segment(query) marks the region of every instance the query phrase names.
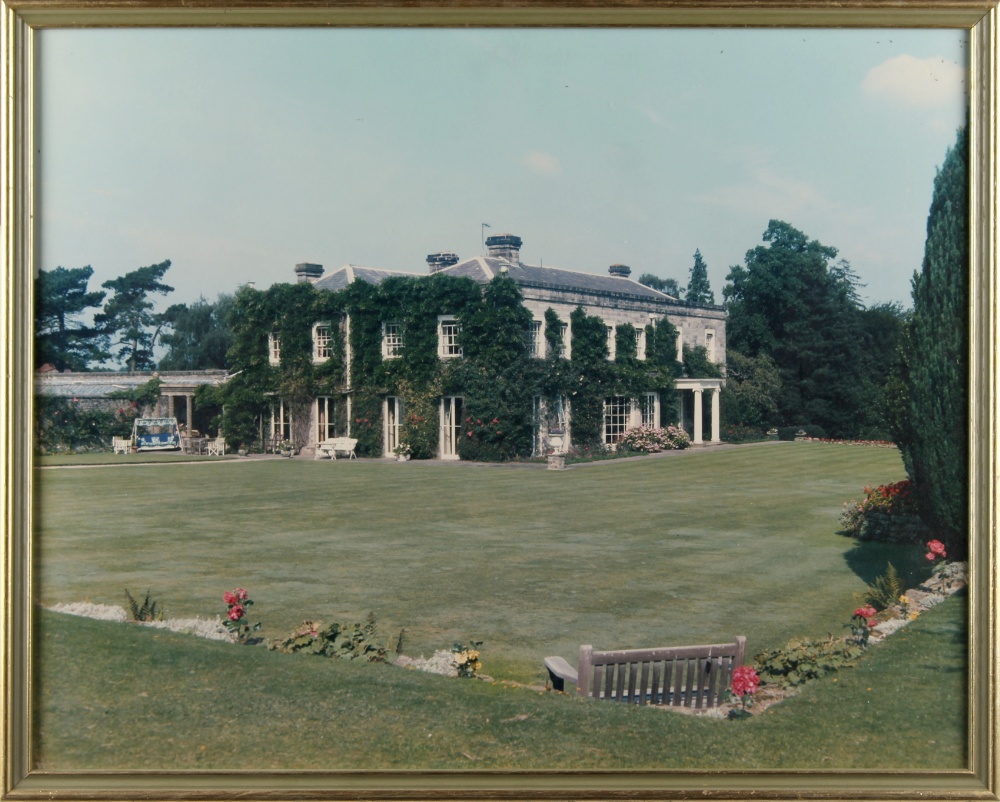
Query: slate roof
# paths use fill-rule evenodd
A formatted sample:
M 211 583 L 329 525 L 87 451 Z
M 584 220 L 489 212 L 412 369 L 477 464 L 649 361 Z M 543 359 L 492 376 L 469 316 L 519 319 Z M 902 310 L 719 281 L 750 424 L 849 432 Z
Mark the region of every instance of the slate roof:
M 387 278 L 394 276 L 404 276 L 417 277 L 426 274 L 420 274 L 347 264 L 335 271 L 317 280 L 314 284 L 316 288 L 332 291 L 344 289 L 355 280 L 360 280 L 375 285 L 379 284 Z
M 520 262 L 516 264 L 501 258 L 489 257 L 475 257 L 461 262 L 440 272 L 444 274 L 469 277 L 480 283 L 487 283 L 505 267 L 508 274 L 519 286 L 570 291 L 580 291 L 620 298 L 626 298 L 657 302 L 677 302 L 676 298 L 641 284 L 630 278 L 603 274 L 594 274 L 560 268 L 528 265 Z

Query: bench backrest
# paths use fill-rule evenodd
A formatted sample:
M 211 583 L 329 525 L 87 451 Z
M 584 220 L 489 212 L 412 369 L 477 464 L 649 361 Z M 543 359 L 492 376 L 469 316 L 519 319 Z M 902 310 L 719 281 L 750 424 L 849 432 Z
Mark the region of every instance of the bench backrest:
M 579 653 L 577 691 L 579 695 L 641 705 L 654 704 L 698 708 L 713 707 L 724 701 L 731 686 L 733 669 L 743 664 L 745 653 L 745 636 L 738 636 L 733 643 L 680 647 L 610 651 L 596 651 L 589 645 L 581 645 Z

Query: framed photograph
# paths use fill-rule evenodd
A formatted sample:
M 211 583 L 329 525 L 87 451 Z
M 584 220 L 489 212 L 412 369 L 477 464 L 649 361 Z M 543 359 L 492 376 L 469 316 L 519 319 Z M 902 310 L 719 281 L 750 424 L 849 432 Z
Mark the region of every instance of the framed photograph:
M 2 492 L 3 542 L 2 789 L 3 800 L 250 799 L 1000 799 L 997 585 L 998 4 L 995 0 L 831 1 L 265 0 L 2 0 Z M 909 440 L 919 394 L 929 410 L 964 410 L 940 429 L 953 496 L 929 502 L 926 462 Z M 936 263 L 960 264 L 969 253 L 951 329 L 920 322 L 941 295 Z M 951 337 L 962 346 L 950 383 L 916 358 Z M 915 486 L 926 509 L 961 509 L 953 541 L 908 506 Z M 824 287 L 813 318 L 794 318 L 800 300 Z M 760 277 L 779 248 L 789 261 Z

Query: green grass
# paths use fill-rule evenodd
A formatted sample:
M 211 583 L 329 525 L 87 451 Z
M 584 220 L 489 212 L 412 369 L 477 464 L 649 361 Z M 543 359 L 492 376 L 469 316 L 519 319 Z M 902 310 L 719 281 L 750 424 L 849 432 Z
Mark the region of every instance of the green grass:
M 193 455 L 183 453 L 179 451 L 169 452 L 137 452 L 126 454 L 115 454 L 111 452 L 75 453 L 35 455 L 36 465 L 43 467 L 76 467 L 102 465 L 125 465 L 152 464 L 176 462 L 203 462 L 238 459 L 236 455 L 215 456 Z
M 97 769 L 464 769 L 904 769 L 951 770 L 965 768 L 965 599 L 955 596 L 866 653 L 858 666 L 813 684 L 753 719 L 737 722 L 688 716 L 656 709 L 629 707 L 474 680 L 450 679 L 399 668 L 281 653 L 208 641 L 157 630 L 41 612 L 36 660 L 36 768 L 47 770 Z
M 655 459 L 595 464 L 560 472 L 531 467 L 295 460 L 41 471 L 37 502 L 37 600 L 46 605 L 78 601 L 124 605 L 124 588 L 150 590 L 169 618 L 223 614 L 222 592 L 239 584 L 250 589 L 266 637 L 278 637 L 308 617 L 360 620 L 373 610 L 388 641 L 405 628 L 404 652 L 427 655 L 456 641 L 482 640 L 486 673 L 527 683 L 542 680 L 541 658 L 556 653 L 573 660 L 580 643 L 619 648 L 722 641 L 745 633 L 751 653 L 782 645 L 791 637 L 840 634 L 855 605 L 854 596 L 891 560 L 904 574 L 921 557 L 911 548 L 856 544 L 837 533 L 841 505 L 868 484 L 897 480 L 904 474 L 897 451 L 808 443 L 780 443 L 730 449 L 682 452 Z

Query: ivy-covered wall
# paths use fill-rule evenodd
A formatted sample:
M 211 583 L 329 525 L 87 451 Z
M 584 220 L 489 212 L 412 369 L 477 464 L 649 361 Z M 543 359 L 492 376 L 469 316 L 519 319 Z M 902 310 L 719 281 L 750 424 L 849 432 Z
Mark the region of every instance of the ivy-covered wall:
M 276 285 L 264 291 L 244 287 L 236 295 L 230 320 L 235 335 L 230 357 L 235 375 L 220 391 L 225 410 L 222 430 L 233 448 L 259 442 L 273 402 L 279 398 L 289 405 L 296 423 L 293 438 L 299 447 L 310 443 L 311 402 L 319 395 L 337 396 L 338 430 L 358 439 L 358 455 L 382 455 L 384 398 L 391 396 L 401 399 L 400 440 L 410 445 L 414 459 L 438 456 L 440 398 L 453 395 L 463 398 L 463 420 L 457 450 L 462 459 L 502 460 L 531 455 L 537 424 L 535 398 L 552 405 L 560 398 L 570 403 L 573 446 L 603 447 L 603 400 L 610 395 L 633 397 L 656 390 L 661 396 L 661 426 L 676 419 L 673 386 L 683 367 L 676 361 L 676 330 L 665 317 L 645 328 L 645 359 L 637 358 L 635 329 L 626 324 L 615 328 L 616 358 L 610 362 L 605 322 L 579 308 L 565 321 L 549 308 L 543 326 L 548 355 L 541 359 L 529 354 L 528 339 L 532 317 L 522 304 L 520 290 L 512 279 L 501 274 L 484 287 L 469 279 L 437 274 L 425 277 L 391 277 L 376 286 L 359 280 L 338 292 L 318 290 L 308 283 Z M 461 357 L 443 358 L 438 355 L 438 317 L 454 316 L 460 326 Z M 318 321 L 331 323 L 331 357 L 316 365 L 313 359 L 313 327 Z M 400 324 L 403 346 L 397 358 L 383 358 L 383 323 Z M 270 365 L 267 334 L 280 334 L 280 365 Z M 560 327 L 569 323 L 572 334 L 568 360 L 564 353 Z M 350 421 L 346 420 L 346 396 L 350 396 Z M 345 345 L 348 338 L 351 346 L 349 365 Z

